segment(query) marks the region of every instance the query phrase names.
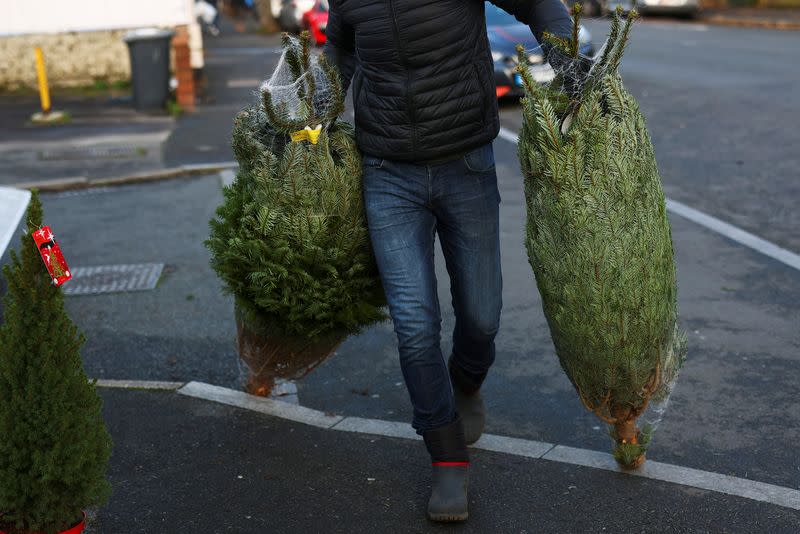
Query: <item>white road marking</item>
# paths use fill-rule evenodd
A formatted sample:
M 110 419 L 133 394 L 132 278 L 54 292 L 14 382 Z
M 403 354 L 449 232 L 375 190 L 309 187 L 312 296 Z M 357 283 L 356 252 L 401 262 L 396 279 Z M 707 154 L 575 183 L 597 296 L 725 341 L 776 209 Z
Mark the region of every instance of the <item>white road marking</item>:
M 513 455 L 611 471 L 750 499 L 800 511 L 800 490 L 707 471 L 647 460 L 642 468 L 632 471 L 621 470 L 611 454 L 601 452 L 510 437 L 486 434 L 472 447 L 479 449 Z M 181 394 L 233 406 L 325 429 L 414 440 L 420 439 L 410 425 L 404 423 L 364 418 L 329 415 L 320 411 L 278 400 L 253 396 L 243 392 L 199 382 L 192 381 L 175 390 Z M 135 388 L 139 384 L 167 384 L 169 389 L 175 389 L 173 382 L 127 381 L 130 386 Z M 125 381 L 105 381 L 98 381 L 99 386 L 120 387 Z
M 776 260 L 796 270 L 800 270 L 800 255 L 792 252 L 742 229 L 674 200 L 667 198 L 666 203 L 667 210 L 751 249 Z M 501 127 L 498 137 L 515 144 L 518 142 L 518 135 L 511 130 Z
M 674 200 L 667 199 L 667 209 L 672 212 L 749 248 L 774 259 L 794 269 L 800 270 L 800 255 L 794 253 L 775 244 L 758 237 L 744 230 Z
M 0 257 L 2 257 L 11 240 L 14 236 L 21 221 L 27 209 L 29 201 L 31 195 L 30 191 L 18 189 L 10 187 L 0 187 Z

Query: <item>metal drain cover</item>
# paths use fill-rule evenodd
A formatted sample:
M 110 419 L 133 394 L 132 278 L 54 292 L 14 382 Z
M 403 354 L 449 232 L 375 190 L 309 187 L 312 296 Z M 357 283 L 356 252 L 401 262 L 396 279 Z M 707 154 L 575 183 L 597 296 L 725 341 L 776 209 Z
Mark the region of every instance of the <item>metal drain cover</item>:
M 150 290 L 154 289 L 164 267 L 164 263 L 147 263 L 143 264 L 129 264 L 76 267 L 72 269 L 72 279 L 66 282 L 63 287 L 64 295 L 80 295 L 99 294 L 115 292 Z

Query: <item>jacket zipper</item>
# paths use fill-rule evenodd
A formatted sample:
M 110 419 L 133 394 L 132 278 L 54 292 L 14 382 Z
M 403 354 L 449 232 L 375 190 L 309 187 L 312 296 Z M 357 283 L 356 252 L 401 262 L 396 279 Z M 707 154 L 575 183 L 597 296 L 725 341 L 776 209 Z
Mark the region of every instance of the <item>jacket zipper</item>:
M 407 113 L 411 122 L 412 130 L 411 146 L 412 148 L 412 155 L 415 155 L 416 151 L 417 127 L 415 117 L 414 109 L 411 98 L 411 91 L 412 71 L 409 65 L 399 37 L 399 31 L 396 19 L 394 0 L 388 0 L 391 12 L 392 26 L 393 33 L 398 52 L 399 57 L 407 72 L 407 89 L 406 93 L 407 109 Z

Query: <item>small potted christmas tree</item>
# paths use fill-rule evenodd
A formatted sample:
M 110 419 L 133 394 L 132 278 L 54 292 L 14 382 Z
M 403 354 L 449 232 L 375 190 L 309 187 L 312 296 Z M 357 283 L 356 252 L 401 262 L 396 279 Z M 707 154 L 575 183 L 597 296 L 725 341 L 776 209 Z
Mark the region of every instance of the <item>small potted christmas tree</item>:
M 633 96 L 625 90 L 617 70 L 636 12 L 632 12 L 623 26 L 618 13 L 613 20 L 610 35 L 597 62 L 578 56 L 578 16 L 581 9 L 574 7 L 574 32 L 571 40 L 549 36 L 550 60 L 558 74 L 551 85 L 542 87 L 529 74 L 523 48 L 518 47 L 520 58 L 518 69 L 524 81 L 523 124 L 517 150 L 524 176 L 527 211 L 526 245 L 557 354 L 561 364 L 586 408 L 609 424 L 616 458 L 622 467 L 634 468 L 642 464 L 653 426 L 636 424 L 649 405 L 665 402 L 685 354 L 685 337 L 677 328 L 676 275 L 670 229 L 661 182 L 645 120 Z
M 268 396 L 277 378 L 289 379 L 302 377 L 332 353 L 344 339 L 365 326 L 385 318 L 385 299 L 370 245 L 361 191 L 361 161 L 351 125 L 337 118 L 344 108 L 344 98 L 338 73 L 324 56 L 311 57 L 309 33 L 305 32 L 298 38 L 283 35 L 284 52 L 273 75 L 261 86 L 259 102 L 239 113 L 234 122 L 232 146 L 240 166 L 235 181 L 224 189 L 224 201 L 210 223 L 211 233 L 206 243 L 212 254 L 211 265 L 224 282 L 224 291 L 234 296 L 238 354 L 248 370 L 246 390 L 255 395 Z
M 0 328 L 0 534 L 79 533 L 83 529 L 86 507 L 103 505 L 110 493 L 110 485 L 105 478 L 112 445 L 102 418 L 100 398 L 84 373 L 79 350 L 85 339 L 65 312 L 61 289 L 55 285 L 32 236 L 42 225 L 42 209 L 38 194 L 33 191 L 27 215 L 27 233 L 21 237 L 21 258 L 12 249 L 10 264 L 3 269 L 8 285 L 8 292 L 4 299 L 4 322 Z

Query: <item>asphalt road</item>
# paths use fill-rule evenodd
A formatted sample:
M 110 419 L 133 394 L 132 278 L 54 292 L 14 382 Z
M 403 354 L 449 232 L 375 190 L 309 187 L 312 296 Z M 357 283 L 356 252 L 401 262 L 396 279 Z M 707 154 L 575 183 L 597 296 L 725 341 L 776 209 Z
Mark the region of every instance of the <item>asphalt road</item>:
M 667 195 L 800 253 L 799 217 L 792 209 L 800 196 L 798 189 L 798 70 L 791 70 L 798 33 L 724 28 L 662 22 L 638 25 L 622 67 L 625 83 L 638 98 L 647 117 Z M 793 445 L 800 440 L 800 407 L 797 398 L 800 369 L 800 273 L 676 216 L 672 219 L 679 278 L 681 324 L 689 333 L 690 353 L 649 456 L 659 460 L 800 489 L 800 471 Z M 169 266 L 158 287 L 152 292 L 68 298 L 67 307 L 88 338 L 83 357 L 89 374 L 104 378 L 200 380 L 236 388 L 239 375 L 233 343 L 234 331 L 230 298 L 222 295 L 202 244 L 213 209 L 222 200 L 216 176 L 77 195 L 45 195 L 46 213 L 68 259 L 75 265 L 164 261 Z M 484 387 L 489 411 L 489 432 L 608 451 L 606 428 L 583 409 L 556 360 L 523 244 L 524 201 L 515 145 L 498 138 L 495 148 L 501 196 L 504 303 L 496 364 Z M 410 420 L 410 408 L 397 361 L 396 342 L 390 324 L 383 323 L 347 340 L 335 355 L 298 384 L 301 403 L 326 411 L 404 421 Z M 443 314 L 443 351 L 448 354 L 453 323 L 446 272 L 441 254 L 436 255 Z M 503 127 L 516 131 L 521 121 L 518 105 L 507 102 L 502 109 Z M 607 23 L 590 20 L 587 24 L 599 45 Z M 251 76 L 260 78 L 263 66 L 258 65 Z
M 800 70 L 796 66 L 800 32 L 723 27 L 650 19 L 634 26 L 621 71 L 626 86 L 638 100 L 647 119 L 667 195 L 797 252 L 800 248 L 800 213 L 796 208 L 800 193 L 800 99 Z M 598 46 L 607 33 L 608 22 L 589 20 L 586 24 Z M 521 118 L 513 106 L 503 112 L 503 123 L 513 130 L 520 125 Z
M 800 528 L 800 519 L 794 510 L 672 484 L 552 462 L 475 450 L 470 475 L 470 519 L 465 525 L 437 525 L 425 519 L 425 509 L 430 489 L 426 452 L 419 442 L 319 429 L 169 392 L 103 390 L 104 412 L 114 444 L 109 475 L 114 491 L 107 505 L 99 511 L 85 534 L 206 532 L 213 533 L 419 533 L 423 532 L 504 533 L 704 533 L 794 533 Z

